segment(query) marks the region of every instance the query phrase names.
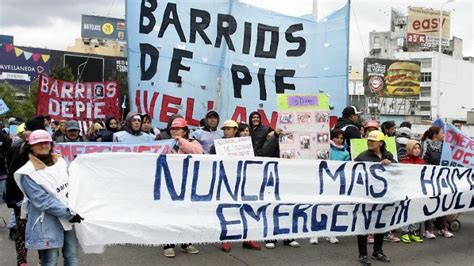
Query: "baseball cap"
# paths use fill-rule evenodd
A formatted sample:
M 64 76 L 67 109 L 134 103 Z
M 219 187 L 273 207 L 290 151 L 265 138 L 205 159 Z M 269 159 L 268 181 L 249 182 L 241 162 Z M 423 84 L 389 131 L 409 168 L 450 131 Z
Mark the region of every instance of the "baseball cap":
M 377 121 L 373 120 L 367 120 L 364 124 L 364 128 L 374 128 L 378 129 L 379 127 L 379 123 Z
M 384 141 L 385 137 L 384 133 L 378 130 L 375 130 L 370 132 L 367 138 L 369 140 L 376 141 L 381 142 L 379 141 Z
M 80 130 L 79 123 L 75 120 L 70 120 L 66 122 L 66 130 Z
M 232 120 L 227 120 L 227 122 L 226 120 L 221 128 L 222 129 L 227 128 L 225 127 L 230 128 L 238 128 L 238 126 L 237 122 L 236 122 Z
M 185 119 L 181 118 L 177 118 L 175 119 L 174 119 L 170 127 L 171 128 L 184 128 L 188 126 L 187 121 Z
M 361 112 L 357 110 L 358 109 L 354 106 L 349 106 L 345 108 L 344 109 L 342 113 L 344 115 L 357 115 L 361 114 Z
M 215 117 L 219 118 L 219 116 L 217 112 L 213 110 L 212 110 L 208 112 L 207 111 L 206 118 L 207 118 L 211 116 L 217 116 Z
M 52 140 L 51 136 L 47 131 L 43 130 L 39 129 L 41 130 L 36 130 L 31 133 L 29 137 L 29 144 L 32 145 L 39 143 L 46 142 L 52 142 Z

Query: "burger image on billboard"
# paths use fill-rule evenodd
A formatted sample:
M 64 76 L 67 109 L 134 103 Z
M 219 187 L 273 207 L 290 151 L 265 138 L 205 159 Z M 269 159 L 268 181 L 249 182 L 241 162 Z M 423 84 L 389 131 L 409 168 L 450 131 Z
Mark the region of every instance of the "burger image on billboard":
M 420 89 L 420 64 L 409 62 L 402 61 L 404 62 L 396 62 L 391 64 L 388 69 L 385 78 L 386 85 L 387 91 L 386 95 L 401 96 L 414 96 L 419 95 Z

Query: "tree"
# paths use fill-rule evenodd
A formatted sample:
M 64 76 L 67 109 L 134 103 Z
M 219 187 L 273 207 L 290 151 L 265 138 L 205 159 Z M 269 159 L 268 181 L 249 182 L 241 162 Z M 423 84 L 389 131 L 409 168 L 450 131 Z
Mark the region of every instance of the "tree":
M 54 65 L 51 69 L 49 75 L 49 76 L 59 80 L 72 81 L 70 82 L 75 81 L 75 78 L 70 67 L 67 65 L 63 67 L 63 66 L 58 65 Z

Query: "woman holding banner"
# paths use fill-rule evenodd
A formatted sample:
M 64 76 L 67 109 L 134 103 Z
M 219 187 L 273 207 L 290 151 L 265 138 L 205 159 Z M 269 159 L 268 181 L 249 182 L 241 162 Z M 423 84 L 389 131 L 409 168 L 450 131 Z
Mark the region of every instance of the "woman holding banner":
M 75 213 L 67 207 L 68 179 L 67 165 L 60 155 L 53 154 L 52 139 L 49 133 L 44 130 L 34 130 L 29 137 L 29 142 L 27 148 L 29 157 L 29 161 L 14 173 L 15 180 L 25 197 L 22 204 L 21 213 L 22 218 L 28 217 L 26 227 L 26 247 L 29 249 L 35 249 L 39 250 L 41 261 L 41 265 L 57 265 L 59 250 L 62 249 L 65 265 L 79 265 L 78 254 L 78 243 L 72 223 L 80 223 L 83 219 L 80 215 Z
M 392 154 L 386 149 L 385 138 L 384 133 L 378 130 L 373 130 L 375 131 L 370 132 L 367 138 L 368 150 L 363 152 L 353 160 L 356 161 L 375 162 L 379 162 L 386 166 L 396 162 L 394 159 Z M 374 234 L 374 250 L 372 254 L 372 258 L 384 262 L 390 262 L 390 260 L 383 252 L 382 248 L 383 244 L 384 234 L 380 233 L 378 234 Z M 359 254 L 359 260 L 362 265 L 371 265 L 370 261 L 368 257 L 367 244 L 367 235 L 358 235 L 357 238 L 358 242 Z
M 424 159 L 427 164 L 434 165 L 440 165 L 442 147 L 444 139 L 444 132 L 442 128 L 435 126 L 431 126 L 424 134 L 422 138 L 423 154 L 422 158 Z M 447 216 L 441 216 L 435 220 L 439 225 L 441 229 L 438 233 L 439 235 L 450 239 L 453 235 L 448 229 Z M 424 237 L 428 239 L 435 239 L 436 235 L 433 233 L 433 229 L 434 225 L 432 220 L 425 221 L 425 230 Z
M 182 118 L 175 118 L 172 122 L 170 126 L 170 132 L 171 138 L 176 139 L 176 144 L 170 153 L 181 154 L 203 154 L 204 150 L 198 141 L 189 138 L 189 130 L 188 125 L 186 120 Z M 164 257 L 172 258 L 176 256 L 174 248 L 175 248 L 175 244 L 168 244 L 164 246 Z M 198 254 L 199 250 L 190 243 L 188 244 L 181 244 L 181 248 L 187 253 L 192 254 Z

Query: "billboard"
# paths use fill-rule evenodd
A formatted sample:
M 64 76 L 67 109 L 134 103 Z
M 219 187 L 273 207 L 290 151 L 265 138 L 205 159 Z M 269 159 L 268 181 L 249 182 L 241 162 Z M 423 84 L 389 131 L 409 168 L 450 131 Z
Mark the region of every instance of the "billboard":
M 75 78 L 75 80 L 78 80 L 80 75 L 80 80 L 86 82 L 97 82 L 104 81 L 104 58 L 100 57 L 83 56 L 79 55 L 69 54 L 64 54 L 64 66 L 68 66 L 70 67 Z
M 405 97 L 414 97 L 419 95 L 420 91 L 420 70 L 421 66 L 420 62 L 412 61 L 393 60 L 373 58 L 364 58 L 364 77 L 363 79 L 366 96 L 379 96 L 392 97 L 396 96 Z
M 439 19 L 440 11 L 431 9 L 416 7 L 408 7 L 407 43 L 426 46 L 437 46 L 439 42 L 438 37 L 439 25 L 442 24 L 442 46 L 449 46 L 450 30 L 450 12 L 446 11 L 443 11 L 442 22 L 439 24 Z
M 110 39 L 114 40 L 125 41 L 125 19 L 119 19 L 106 17 L 86 15 L 82 15 L 81 32 L 81 38 L 106 39 Z
M 39 74 L 44 73 L 48 73 L 50 68 L 50 57 L 49 50 L 33 48 L 18 47 L 11 44 L 2 44 L 0 47 L 0 81 L 6 81 L 13 85 L 23 86 L 27 86 L 36 80 Z

